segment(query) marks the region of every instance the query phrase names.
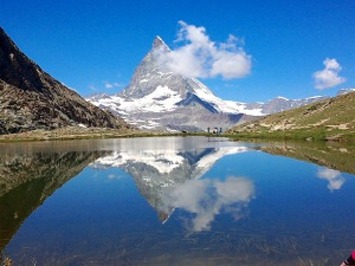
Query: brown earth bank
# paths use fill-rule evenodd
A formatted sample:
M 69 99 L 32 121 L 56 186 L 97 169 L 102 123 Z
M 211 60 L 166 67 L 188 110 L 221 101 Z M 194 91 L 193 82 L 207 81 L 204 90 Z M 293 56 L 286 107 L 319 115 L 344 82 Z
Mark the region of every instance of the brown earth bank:
M 41 129 L 11 134 L 0 135 L 0 142 L 10 142 L 33 141 L 37 141 L 60 140 L 81 139 L 110 138 L 129 137 L 147 135 L 147 133 L 143 132 L 133 129 L 121 130 L 109 128 L 89 128 L 73 127 L 69 126 L 69 127 L 60 128 L 51 130 L 45 130 Z

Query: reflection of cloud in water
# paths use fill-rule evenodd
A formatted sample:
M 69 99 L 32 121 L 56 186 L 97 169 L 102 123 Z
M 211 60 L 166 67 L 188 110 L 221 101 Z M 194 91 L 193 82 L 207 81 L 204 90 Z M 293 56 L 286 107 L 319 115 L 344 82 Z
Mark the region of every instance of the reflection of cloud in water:
M 341 176 L 341 172 L 331 169 L 323 167 L 322 167 L 318 169 L 317 176 L 322 179 L 326 179 L 329 182 L 327 188 L 332 191 L 341 189 L 345 181 L 345 179 Z
M 108 174 L 108 177 L 107 175 L 108 180 L 112 181 L 113 180 L 120 180 L 124 178 L 124 176 L 117 174 Z
M 160 221 L 166 222 L 175 208 L 181 208 L 187 210 L 196 215 L 194 230 L 205 230 L 213 220 L 215 215 L 222 211 L 232 213 L 236 218 L 241 215 L 242 205 L 247 201 L 239 200 L 238 207 L 234 206 L 229 198 L 235 196 L 225 185 L 233 184 L 233 178 L 224 182 L 220 181 L 197 180 L 213 167 L 216 162 L 225 156 L 245 152 L 250 149 L 242 144 L 219 141 L 213 141 L 213 139 L 197 138 L 159 138 L 152 141 L 137 139 L 133 141 L 123 142 L 110 155 L 100 158 L 90 166 L 95 169 L 107 169 L 111 167 L 117 167 L 132 176 L 139 192 L 157 212 Z M 241 178 L 237 183 L 243 183 Z M 115 178 L 110 175 L 109 180 Z M 239 198 L 243 193 L 239 192 Z
M 242 177 L 228 177 L 225 181 L 208 179 L 190 180 L 182 184 L 180 184 L 170 190 L 165 191 L 163 203 L 164 201 L 166 209 L 173 208 L 179 208 L 194 214 L 195 218 L 191 222 L 190 226 L 192 231 L 201 231 L 210 229 L 210 225 L 213 221 L 216 215 L 222 212 L 229 212 L 235 219 L 239 219 L 243 217 L 243 211 L 249 202 L 254 196 L 255 192 L 254 185 L 250 180 Z

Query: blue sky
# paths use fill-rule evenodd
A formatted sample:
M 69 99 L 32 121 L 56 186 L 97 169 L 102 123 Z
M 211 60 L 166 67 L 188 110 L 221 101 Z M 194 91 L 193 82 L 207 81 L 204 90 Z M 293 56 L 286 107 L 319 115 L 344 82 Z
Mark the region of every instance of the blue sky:
M 103 0 L 41 1 L 3 0 L 1 4 L 0 24 L 20 48 L 50 74 L 84 96 L 99 92 L 116 93 L 127 85 L 136 67 L 146 53 L 150 50 L 154 37 L 159 34 L 174 51 L 180 49 L 185 43 L 176 41 L 182 29 L 181 21 L 198 29 L 204 28 L 204 35 L 219 48 L 224 45 L 231 34 L 238 40 L 235 44 L 250 60 L 250 68 L 245 75 L 240 75 L 236 78 L 219 75 L 200 78 L 216 95 L 222 98 L 247 102 L 264 101 L 276 96 L 284 96 L 290 98 L 299 98 L 317 95 L 334 95 L 341 88 L 355 87 L 355 0 L 323 1 L 302 0 L 294 1 L 275 0 L 245 1 L 231 0 L 187 1 L 163 0 L 137 1 Z

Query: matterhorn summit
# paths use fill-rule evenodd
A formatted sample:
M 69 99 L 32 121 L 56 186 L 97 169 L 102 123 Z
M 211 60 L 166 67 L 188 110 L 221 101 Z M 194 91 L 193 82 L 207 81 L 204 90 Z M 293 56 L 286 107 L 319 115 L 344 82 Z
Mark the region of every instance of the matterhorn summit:
M 147 95 L 151 94 L 161 83 L 161 78 L 165 75 L 172 75 L 168 71 L 163 71 L 164 67 L 163 68 L 162 61 L 165 54 L 170 52 L 170 49 L 160 37 L 157 35 L 152 44 L 152 48 L 144 58 L 140 64 L 137 68 L 132 78 L 129 86 L 124 90 L 122 94 L 126 97 L 137 98 L 142 98 Z
M 215 96 L 206 86 L 196 79 L 183 76 L 170 70 L 167 63 L 169 54 L 171 50 L 159 36 L 156 36 L 150 50 L 136 69 L 131 79 L 130 85 L 117 95 L 111 96 L 105 95 L 101 97 L 95 96 L 87 100 L 102 108 L 107 109 L 125 118 L 126 121 L 143 129 L 178 131 L 182 130 L 195 131 L 205 130 L 209 127 L 228 128 L 252 116 L 262 115 L 259 109 L 246 110 L 246 104 L 229 101 L 225 101 Z
M 142 129 L 151 130 L 158 130 L 179 131 L 183 130 L 192 131 L 204 131 L 208 128 L 218 128 L 227 129 L 235 125 L 255 118 L 273 112 L 269 109 L 267 113 L 263 110 L 264 105 L 259 103 L 249 104 L 232 101 L 223 100 L 213 94 L 211 90 L 201 82 L 195 78 L 187 77 L 172 70 L 170 57 L 172 52 L 168 45 L 157 35 L 152 44 L 152 48 L 146 55 L 136 69 L 131 79 L 130 83 L 123 91 L 116 95 L 111 96 L 107 95 L 96 95 L 86 100 L 104 109 L 108 109 L 112 112 L 122 117 L 128 122 Z

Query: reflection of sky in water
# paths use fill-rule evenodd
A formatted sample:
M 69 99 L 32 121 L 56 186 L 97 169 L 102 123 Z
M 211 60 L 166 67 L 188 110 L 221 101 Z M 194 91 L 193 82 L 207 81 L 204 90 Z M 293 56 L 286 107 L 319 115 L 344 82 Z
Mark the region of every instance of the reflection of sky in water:
M 355 227 L 354 197 L 355 179 L 353 175 L 280 156 L 274 156 L 247 148 L 238 143 L 218 144 L 203 143 L 203 148 L 197 150 L 198 144 L 189 139 L 181 145 L 176 138 L 174 143 L 167 145 L 170 157 L 164 158 L 164 143 L 160 143 L 155 150 L 154 142 L 146 146 L 147 152 L 138 152 L 145 146 L 131 140 L 129 145 L 120 139 L 119 145 L 114 143 L 114 153 L 101 158 L 61 187 L 28 217 L 5 249 L 5 253 L 20 265 L 26 262 L 51 265 L 249 265 L 338 265 L 353 246 Z M 164 213 L 163 220 L 157 219 Z M 128 156 L 123 150 L 130 151 Z
M 208 179 L 190 180 L 171 189 L 166 191 L 163 197 L 163 201 L 167 208 L 179 208 L 195 214 L 195 217 L 192 222 L 189 229 L 193 231 L 198 231 L 209 230 L 211 222 L 213 222 L 215 216 L 222 212 L 228 212 L 237 220 L 243 216 L 242 211 L 244 208 L 254 195 L 254 186 L 252 182 L 246 178 L 230 177 L 225 180 L 214 180 Z

